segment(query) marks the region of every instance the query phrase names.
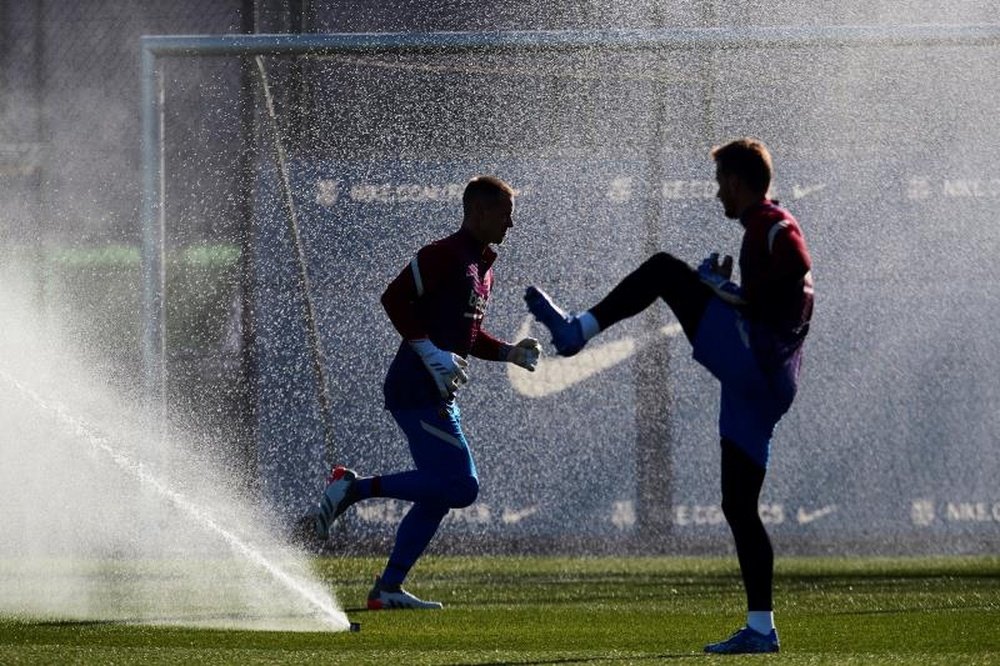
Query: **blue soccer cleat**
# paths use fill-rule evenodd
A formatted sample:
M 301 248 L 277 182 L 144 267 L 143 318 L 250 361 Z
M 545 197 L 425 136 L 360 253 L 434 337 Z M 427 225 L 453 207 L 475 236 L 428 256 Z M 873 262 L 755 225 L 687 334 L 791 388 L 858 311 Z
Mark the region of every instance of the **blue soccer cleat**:
M 314 524 L 316 535 L 323 541 L 329 538 L 330 529 L 336 519 L 350 504 L 346 499 L 348 492 L 355 482 L 357 477 L 356 472 L 338 464 L 331 472 L 327 480 L 327 485 L 317 507 L 314 516 Z
M 748 627 L 743 627 L 735 632 L 726 640 L 704 646 L 705 653 L 723 654 L 778 653 L 780 646 L 776 630 L 772 629 L 769 634 L 763 634 Z
M 586 344 L 580 323 L 575 315 L 567 313 L 557 306 L 545 292 L 534 286 L 529 286 L 526 290 L 524 299 L 531 314 L 547 328 L 552 336 L 552 342 L 560 356 L 572 356 L 581 350 Z

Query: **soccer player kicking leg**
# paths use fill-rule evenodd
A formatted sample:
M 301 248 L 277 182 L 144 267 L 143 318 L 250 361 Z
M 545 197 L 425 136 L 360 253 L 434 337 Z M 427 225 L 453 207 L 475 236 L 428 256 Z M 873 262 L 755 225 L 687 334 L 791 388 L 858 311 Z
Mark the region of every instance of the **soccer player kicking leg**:
M 540 351 L 539 341 L 527 337 L 513 345 L 490 334 L 482 325 L 493 282 L 494 246 L 502 243 L 508 230 L 513 227 L 514 189 L 496 177 L 481 176 L 471 179 L 463 193 L 463 223 L 457 232 L 422 247 L 389 285 L 380 299 L 390 320 L 402 338 L 384 381 L 385 405 L 407 437 L 416 469 L 402 473 L 362 478 L 342 466 L 334 468 L 315 515 L 316 532 L 322 539 L 328 538 L 331 523 L 351 504 L 372 497 L 390 497 L 414 503 L 399 525 L 394 546 L 382 576 L 377 579 L 368 599 L 368 608 L 441 608 L 441 603 L 421 601 L 400 587 L 410 570 L 430 542 L 449 509 L 469 506 L 477 497 L 480 481 L 463 431 L 455 393 L 467 380 L 468 357 L 511 363 L 530 371 L 535 369 Z
M 422 600 L 401 588 L 403 581 L 434 536 L 441 522 L 450 509 L 469 506 L 476 500 L 479 489 L 478 477 L 468 444 L 461 429 L 460 411 L 455 403 L 444 409 L 413 409 L 392 411 L 393 416 L 407 437 L 416 469 L 393 474 L 360 478 L 353 471 L 340 466 L 334 469 L 323 497 L 317 519 L 318 535 L 324 539 L 328 537 L 329 526 L 348 508 L 358 501 L 379 497 L 397 499 L 414 503 L 397 528 L 396 539 L 382 575 L 378 577 L 368 596 L 368 608 L 372 610 L 404 608 L 423 609 L 440 609 L 442 603 Z
M 618 284 L 607 296 L 591 309 L 578 315 L 566 314 L 541 290 L 530 286 L 525 297 L 530 310 L 551 332 L 554 346 L 561 355 L 571 356 L 584 347 L 589 339 L 621 320 L 638 314 L 659 299 L 665 301 L 675 314 L 686 336 L 695 348 L 697 359 L 699 349 L 711 344 L 707 335 L 700 343 L 698 333 L 705 318 L 707 308 L 732 310 L 698 276 L 687 264 L 666 253 L 659 253 L 650 258 Z M 771 600 L 771 582 L 773 575 L 773 553 L 770 541 L 758 514 L 758 499 L 766 470 L 731 439 L 723 436 L 721 440 L 722 458 L 722 508 L 733 534 L 748 602 L 747 626 L 739 637 L 739 645 L 728 651 L 751 652 L 769 652 L 778 650 L 778 638 L 774 627 Z M 711 353 L 709 349 L 701 349 L 702 354 Z M 735 315 L 731 324 L 735 328 Z
M 713 150 L 720 199 L 727 217 L 739 220 L 745 230 L 740 259 L 743 285 L 731 283 L 732 259 L 711 255 L 696 270 L 667 253 L 655 254 L 627 276 L 595 306 L 580 314 L 566 313 L 542 290 L 529 286 L 524 297 L 530 311 L 550 332 L 558 354 L 570 357 L 584 347 L 589 339 L 618 322 L 638 314 L 661 298 L 672 310 L 693 348 L 693 357 L 721 381 L 720 417 L 722 507 L 734 538 L 748 603 L 747 624 L 727 639 L 704 647 L 711 653 L 777 652 L 779 648 L 772 607 L 773 549 L 758 512 L 759 495 L 765 477 L 773 429 L 794 400 L 803 340 L 811 317 L 813 296 L 809 256 L 800 230 L 793 216 L 766 197 L 771 178 L 771 157 L 762 143 L 744 138 Z

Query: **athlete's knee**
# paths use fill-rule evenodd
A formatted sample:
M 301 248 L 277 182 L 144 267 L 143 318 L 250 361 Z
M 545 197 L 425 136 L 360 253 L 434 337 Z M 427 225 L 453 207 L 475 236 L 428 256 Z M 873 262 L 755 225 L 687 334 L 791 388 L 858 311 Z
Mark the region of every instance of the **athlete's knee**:
M 478 496 L 479 490 L 479 482 L 477 477 L 470 475 L 454 477 L 447 479 L 449 504 L 451 508 L 463 508 L 469 506 L 474 503 Z
M 681 325 L 686 336 L 690 341 L 694 340 L 699 324 L 712 293 L 699 279 L 695 270 L 685 262 L 666 252 L 655 253 L 643 264 L 644 276 L 649 282 L 656 285 L 657 293 L 671 309 Z
M 436 501 L 427 501 L 414 504 L 407 516 L 411 515 L 426 523 L 438 524 L 446 516 L 451 507 L 444 503 L 440 503 Z
M 759 511 L 757 495 L 742 489 L 738 490 L 723 488 L 721 508 L 726 521 L 734 533 L 747 531 L 752 532 L 759 532 L 764 530 L 763 524 Z
M 757 507 L 752 503 L 748 502 L 745 498 L 728 496 L 724 493 L 721 506 L 723 514 L 730 526 L 744 526 L 750 524 L 759 519 Z
M 673 276 L 682 271 L 691 271 L 690 267 L 683 261 L 666 252 L 661 251 L 654 254 L 644 262 L 647 268 L 657 274 L 667 277 Z
M 730 526 L 737 527 L 752 525 L 760 522 L 757 500 L 751 493 L 731 488 L 723 488 L 721 507 L 723 514 Z

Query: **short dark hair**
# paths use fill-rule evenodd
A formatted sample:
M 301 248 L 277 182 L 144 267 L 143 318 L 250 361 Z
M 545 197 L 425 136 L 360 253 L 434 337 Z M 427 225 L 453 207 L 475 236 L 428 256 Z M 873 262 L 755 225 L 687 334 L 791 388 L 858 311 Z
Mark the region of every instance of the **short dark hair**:
M 503 180 L 495 176 L 487 175 L 480 175 L 472 178 L 467 184 L 463 194 L 463 208 L 465 215 L 469 214 L 474 203 L 483 203 L 487 205 L 494 205 L 506 200 L 512 200 L 516 194 L 514 188 Z
M 736 175 L 749 187 L 764 195 L 769 189 L 773 173 L 772 160 L 769 151 L 761 141 L 751 138 L 742 138 L 712 149 L 711 154 L 721 173 Z

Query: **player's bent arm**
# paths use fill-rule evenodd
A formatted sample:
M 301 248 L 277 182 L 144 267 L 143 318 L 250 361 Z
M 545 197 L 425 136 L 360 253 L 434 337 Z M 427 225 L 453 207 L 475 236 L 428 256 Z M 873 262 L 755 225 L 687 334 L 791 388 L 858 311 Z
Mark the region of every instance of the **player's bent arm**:
M 506 360 L 506 348 L 510 345 L 481 328 L 477 332 L 470 349 L 470 355 L 484 360 L 497 361 L 502 361 Z
M 447 268 L 450 264 L 446 253 L 436 243 L 422 248 L 390 283 L 383 294 L 381 300 L 383 306 L 397 331 L 406 339 L 411 339 L 427 337 L 427 332 L 418 315 L 418 302 L 426 293 L 434 291 L 446 276 Z
M 767 270 L 762 272 L 754 283 L 744 283 L 743 288 L 744 297 L 752 304 L 757 303 L 759 299 L 764 298 L 775 290 L 791 284 L 803 284 L 811 270 L 811 259 L 801 233 L 797 229 L 785 227 L 776 235 L 770 248 Z
M 541 345 L 536 339 L 527 337 L 514 344 L 503 341 L 484 330 L 480 328 L 469 352 L 472 356 L 486 360 L 506 362 L 515 364 L 530 371 L 534 371 L 541 352 Z
M 406 340 L 410 346 L 418 355 L 434 381 L 442 398 L 449 399 L 464 384 L 468 381 L 468 375 L 466 371 L 468 366 L 467 360 L 455 353 L 438 348 L 427 338 Z
M 417 313 L 415 290 L 412 276 L 408 266 L 391 282 L 381 296 L 382 305 L 394 327 L 404 339 L 412 339 L 427 338 L 427 333 Z
M 745 306 L 748 301 L 743 289 L 738 285 L 730 280 L 732 274 L 733 264 L 732 257 L 727 255 L 724 261 L 720 264 L 718 253 L 712 253 L 700 264 L 696 271 L 700 281 L 711 289 L 724 302 L 737 306 Z
M 768 273 L 769 278 L 778 281 L 802 279 L 811 269 L 811 258 L 800 230 L 796 227 L 790 227 L 784 229 L 776 235 L 772 244 L 770 256 L 771 260 Z
M 729 280 L 721 274 L 710 270 L 705 270 L 699 267 L 698 276 L 701 282 L 707 286 L 723 301 L 732 305 L 739 306 L 744 306 L 748 304 L 748 296 L 740 286 Z

